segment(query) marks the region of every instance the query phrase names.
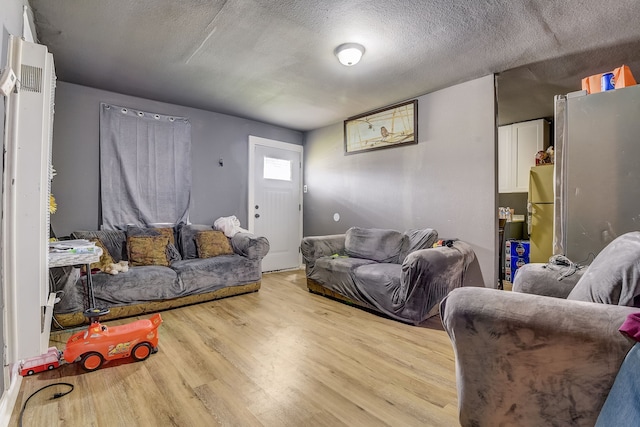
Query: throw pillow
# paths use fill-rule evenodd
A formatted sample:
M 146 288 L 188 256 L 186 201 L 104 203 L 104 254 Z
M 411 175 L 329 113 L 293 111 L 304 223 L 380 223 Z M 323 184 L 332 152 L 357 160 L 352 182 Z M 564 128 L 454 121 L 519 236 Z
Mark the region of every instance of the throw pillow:
M 100 239 L 89 239 L 90 241 L 95 242 L 95 246 L 102 248 L 102 254 L 100 257 L 99 261 L 94 263 L 90 264 L 90 270 L 98 270 L 103 271 L 115 261 L 104 244 Z M 87 270 L 84 265 L 82 271 Z
M 169 239 L 169 243 L 173 245 L 175 245 L 174 229 L 170 228 L 154 228 L 156 229 L 151 229 L 156 231 L 162 235 L 167 237 Z
M 164 236 L 131 236 L 127 238 L 128 258 L 131 266 L 138 266 L 153 265 L 168 266 L 169 263 L 166 252 L 166 248 L 169 243 L 168 237 Z
M 195 238 L 196 234 L 200 231 L 204 231 L 213 230 L 212 226 L 192 224 L 184 224 L 182 223 L 177 225 L 178 244 L 178 248 L 184 260 L 198 258 L 198 255 Z
M 199 258 L 209 258 L 221 255 L 234 254 L 233 250 L 226 236 L 220 231 L 210 230 L 212 231 L 201 231 L 196 234 L 196 244 Z
M 635 231 L 620 236 L 607 245 L 596 257 L 566 299 L 626 306 L 640 307 L 640 232 Z
M 175 241 L 174 232 L 173 228 L 167 227 L 141 227 L 129 225 L 126 232 L 127 237 L 132 236 L 165 236 L 169 239 L 169 243 L 174 244 L 175 246 Z

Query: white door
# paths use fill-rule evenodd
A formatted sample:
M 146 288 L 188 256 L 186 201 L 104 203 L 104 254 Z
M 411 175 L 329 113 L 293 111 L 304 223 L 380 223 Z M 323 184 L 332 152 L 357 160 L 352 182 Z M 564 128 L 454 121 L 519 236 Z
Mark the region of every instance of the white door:
M 302 146 L 251 136 L 249 136 L 249 203 L 248 222 L 249 230 L 257 235 L 266 237 L 270 244 L 270 251 L 262 262 L 262 271 L 272 271 L 296 268 L 301 265 L 299 248 L 302 237 Z

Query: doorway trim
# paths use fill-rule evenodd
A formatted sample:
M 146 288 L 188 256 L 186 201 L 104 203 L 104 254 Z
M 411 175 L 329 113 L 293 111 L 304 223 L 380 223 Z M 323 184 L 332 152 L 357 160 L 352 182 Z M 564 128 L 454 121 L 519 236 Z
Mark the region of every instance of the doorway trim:
M 303 236 L 303 214 L 304 210 L 303 199 L 303 185 L 304 179 L 303 170 L 303 163 L 304 159 L 303 152 L 303 146 L 295 144 L 249 135 L 249 148 L 248 171 L 248 203 L 247 207 L 248 223 L 248 230 L 253 233 L 255 229 L 255 222 L 252 208 L 255 204 L 255 149 L 258 145 L 296 152 L 300 154 L 300 176 L 299 197 L 300 203 L 298 235 L 300 242 Z M 299 257 L 299 262 L 301 265 L 301 260 Z

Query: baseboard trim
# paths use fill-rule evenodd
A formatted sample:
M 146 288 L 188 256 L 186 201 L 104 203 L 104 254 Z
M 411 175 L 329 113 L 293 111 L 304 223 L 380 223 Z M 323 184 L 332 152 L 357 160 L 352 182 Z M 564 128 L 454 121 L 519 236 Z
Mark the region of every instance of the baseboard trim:
M 18 372 L 18 364 L 12 365 L 10 377 L 11 381 L 9 388 L 4 392 L 0 401 L 0 427 L 6 427 L 9 425 L 14 408 L 20 389 L 23 377 Z

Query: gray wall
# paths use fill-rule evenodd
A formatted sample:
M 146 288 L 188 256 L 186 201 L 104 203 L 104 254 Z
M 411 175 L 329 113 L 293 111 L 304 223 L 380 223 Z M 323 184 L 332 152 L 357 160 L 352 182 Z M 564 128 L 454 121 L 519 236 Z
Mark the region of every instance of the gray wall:
M 299 132 L 246 119 L 104 91 L 58 81 L 56 96 L 53 147 L 53 164 L 58 173 L 52 184 L 52 191 L 58 203 L 58 212 L 50 219 L 56 235 L 64 236 L 75 230 L 97 230 L 99 225 L 99 103 L 104 102 L 146 111 L 185 117 L 189 118 L 192 126 L 192 194 L 190 216 L 191 222 L 210 224 L 219 216 L 237 215 L 243 227 L 247 227 L 248 159 L 248 136 L 252 135 L 302 145 L 303 135 Z M 218 165 L 218 158 L 224 158 L 224 167 Z
M 345 156 L 343 145 L 343 124 L 339 123 L 306 133 L 305 142 L 305 182 L 309 190 L 304 196 L 304 236 L 343 233 L 351 226 L 403 229 L 431 227 L 436 229 L 441 237 L 457 237 L 471 244 L 479 260 L 485 284 L 494 288 L 497 280 L 496 119 L 494 77 L 491 75 L 418 97 L 418 144 Z M 333 220 L 334 213 L 340 213 L 339 223 Z
M 528 193 L 498 193 L 498 205 L 504 207 L 509 207 L 514 210 L 514 215 L 525 215 L 526 217 L 527 209 Z

